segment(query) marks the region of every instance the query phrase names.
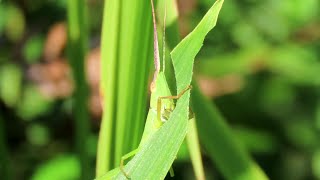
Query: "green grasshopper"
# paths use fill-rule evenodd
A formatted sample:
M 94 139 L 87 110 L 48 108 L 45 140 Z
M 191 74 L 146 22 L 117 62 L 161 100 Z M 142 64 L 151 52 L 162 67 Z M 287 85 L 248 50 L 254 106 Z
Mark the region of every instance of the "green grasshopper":
M 155 70 L 154 74 L 153 79 L 150 86 L 151 95 L 150 106 L 148 113 L 144 131 L 142 137 L 141 141 L 138 148 L 132 151 L 125 155 L 121 158 L 120 167 L 110 171 L 105 175 L 97 179 L 110 179 L 115 175 L 119 173 L 119 169 L 129 180 L 130 176 L 125 172 L 124 168 L 124 164 L 125 160 L 135 155 L 139 150 L 154 134 L 169 118 L 171 114 L 175 107 L 174 99 L 178 99 L 186 92 L 191 89 L 191 85 L 182 90 L 178 95 L 172 96 L 165 77 L 164 72 L 160 70 L 160 60 L 158 40 L 156 22 L 153 0 L 149 0 L 151 1 L 153 23 L 154 35 L 154 60 Z M 171 167 L 170 174 L 173 175 L 173 171 Z M 162 53 L 165 53 L 164 48 Z M 165 15 L 166 17 L 166 8 L 165 10 Z M 165 23 L 165 17 L 164 18 L 164 25 Z M 165 35 L 165 29 L 164 31 L 164 37 Z M 164 65 L 163 68 L 164 71 Z
M 160 71 L 160 59 L 158 41 L 156 21 L 153 0 L 151 0 L 152 13 L 154 34 L 154 58 L 155 70 L 153 78 L 150 87 L 151 94 L 150 107 L 147 118 L 144 132 L 140 143 L 137 149 L 125 155 L 121 158 L 120 169 L 125 176 L 129 179 L 129 175 L 124 171 L 124 161 L 134 155 L 138 151 L 140 146 L 142 146 L 162 125 L 164 123 L 169 119 L 171 113 L 174 109 L 175 105 L 173 100 L 179 98 L 186 92 L 191 89 L 191 86 L 188 86 L 177 95 L 176 96 L 172 96 L 169 88 L 163 71 Z M 163 59 L 165 56 L 165 46 L 163 43 Z M 165 24 L 166 12 L 166 7 L 165 10 L 164 24 Z M 165 29 L 163 35 L 165 38 Z M 173 174 L 172 168 L 170 173 Z M 164 58 L 163 60 L 163 66 L 164 64 Z

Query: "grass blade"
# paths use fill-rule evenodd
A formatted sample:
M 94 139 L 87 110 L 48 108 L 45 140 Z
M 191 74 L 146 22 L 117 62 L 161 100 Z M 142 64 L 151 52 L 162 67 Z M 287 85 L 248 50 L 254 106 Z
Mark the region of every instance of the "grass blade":
M 109 0 L 105 2 L 104 7 L 103 25 L 102 29 L 101 52 L 101 93 L 103 97 L 103 115 L 101 124 L 100 128 L 98 145 L 96 167 L 96 177 L 101 176 L 111 168 L 112 154 L 113 151 L 112 144 L 113 131 L 115 115 L 116 91 L 116 82 L 117 58 L 118 54 L 117 50 L 118 46 L 118 35 L 119 27 L 118 23 L 120 14 L 120 1 Z M 113 24 L 113 26 L 109 26 L 108 24 Z
M 186 139 L 193 167 L 195 174 L 197 180 L 204 180 L 205 178 L 204 170 L 201 155 L 200 146 L 197 129 L 196 124 L 196 119 L 194 118 L 190 120 L 189 124 L 189 128 Z
M 223 4 L 224 0 L 217 0 L 204 17 L 195 29 L 176 46 L 171 53 L 172 60 L 174 65 L 177 84 L 177 92 L 179 92 L 190 84 L 192 78 L 193 66 L 193 61 L 203 44 L 204 39 L 207 34 L 216 24 L 219 12 Z
M 76 1 L 72 0 L 68 0 L 68 39 L 69 61 L 71 65 L 72 69 L 75 86 L 74 99 L 74 107 L 75 120 L 76 147 L 78 154 L 81 166 L 81 179 L 88 179 L 89 175 L 88 171 L 89 165 L 88 157 L 86 149 L 86 143 L 85 143 L 89 133 L 89 129 L 88 100 L 88 86 L 87 86 L 84 66 L 87 47 L 87 38 L 86 15 L 86 7 L 85 0 Z
M 218 168 L 226 179 L 239 180 L 263 180 L 268 179 L 264 173 L 250 157 L 247 153 L 236 140 L 231 131 L 226 124 L 223 118 L 216 108 L 212 103 L 203 96 L 198 88 L 195 83 L 192 95 L 192 107 L 197 116 L 197 124 L 200 130 L 199 135 L 201 141 L 204 147 L 212 158 L 216 164 Z
M 146 112 L 145 106 L 146 104 L 148 88 L 147 87 L 147 79 L 150 69 L 151 64 L 149 50 L 151 46 L 152 33 L 150 31 L 151 27 L 151 23 L 144 23 L 150 21 L 152 16 L 148 12 L 149 7 L 146 0 L 134 0 L 130 1 L 121 1 L 121 12 L 119 38 L 119 51 L 117 77 L 117 92 L 116 130 L 115 135 L 116 139 L 115 144 L 115 152 L 114 167 L 119 165 L 120 159 L 123 155 L 131 151 L 137 147 L 137 143 L 142 134 L 144 121 Z M 133 135 L 136 139 L 132 139 Z
M 104 104 L 103 111 L 103 117 L 100 130 L 97 160 L 97 171 L 96 176 L 98 177 L 120 164 L 120 158 L 125 154 L 137 147 L 140 138 L 143 130 L 143 124 L 145 119 L 147 92 L 147 83 L 149 72 L 151 65 L 151 55 L 149 50 L 151 49 L 151 15 L 148 10 L 150 5 L 144 0 L 134 0 L 130 1 L 118 0 L 105 1 L 103 25 L 102 32 L 101 53 L 101 89 Z

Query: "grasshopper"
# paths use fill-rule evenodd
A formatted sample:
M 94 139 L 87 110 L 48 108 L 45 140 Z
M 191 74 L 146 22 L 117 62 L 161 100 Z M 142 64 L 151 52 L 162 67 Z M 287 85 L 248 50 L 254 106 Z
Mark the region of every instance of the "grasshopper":
M 154 60 L 155 70 L 154 74 L 153 79 L 150 86 L 151 96 L 150 107 L 147 118 L 144 132 L 140 143 L 137 149 L 125 155 L 121 158 L 120 169 L 123 174 L 129 179 L 129 175 L 124 171 L 124 161 L 134 155 L 138 151 L 140 146 L 142 146 L 161 126 L 164 123 L 169 119 L 171 113 L 174 109 L 175 105 L 173 100 L 179 98 L 186 92 L 191 89 L 191 86 L 186 87 L 185 89 L 181 91 L 178 95 L 172 96 L 165 77 L 164 72 L 160 70 L 160 60 L 158 40 L 156 20 L 153 0 L 149 0 L 151 1 L 153 25 L 154 34 L 153 32 L 154 40 Z M 163 69 L 164 71 L 165 64 L 164 60 L 165 54 L 165 46 L 163 43 Z M 166 14 L 166 7 L 165 9 L 164 24 L 165 24 Z M 165 25 L 164 26 L 164 30 L 163 37 L 165 37 Z M 173 172 L 171 168 L 170 173 L 172 176 Z M 165 42 L 165 39 L 162 40 Z

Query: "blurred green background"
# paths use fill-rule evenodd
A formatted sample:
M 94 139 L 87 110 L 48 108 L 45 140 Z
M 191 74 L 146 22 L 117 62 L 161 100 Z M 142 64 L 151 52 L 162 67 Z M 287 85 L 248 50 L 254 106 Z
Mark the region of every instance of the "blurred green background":
M 271 179 L 320 179 L 320 13 L 320 0 L 267 0 L 263 1 L 251 0 L 226 0 L 220 13 L 217 26 L 207 37 L 203 47 L 195 62 L 195 78 L 198 82 L 203 93 L 214 100 L 236 135 Z M 15 0 L 8 1 L 2 0 L 0 4 L 0 179 L 78 179 L 80 175 L 80 166 L 76 157 L 74 137 L 75 126 L 72 111 L 72 94 L 74 87 L 66 52 L 67 30 L 66 26 L 67 4 L 65 0 L 35 0 L 31 1 Z M 99 69 L 100 53 L 99 48 L 103 6 L 103 0 L 87 0 L 88 9 L 89 45 L 90 50 L 86 58 L 86 75 L 89 86 L 90 134 L 87 144 L 83 144 L 89 156 L 90 162 L 88 171 L 94 178 L 97 140 L 101 116 L 101 104 L 99 94 Z M 192 30 L 212 4 L 213 0 L 179 0 L 179 16 L 180 33 L 183 37 Z M 192 167 L 188 155 L 184 155 L 183 148 L 174 167 L 177 179 L 193 179 Z M 213 164 L 203 152 L 205 171 L 208 178 L 223 179 Z

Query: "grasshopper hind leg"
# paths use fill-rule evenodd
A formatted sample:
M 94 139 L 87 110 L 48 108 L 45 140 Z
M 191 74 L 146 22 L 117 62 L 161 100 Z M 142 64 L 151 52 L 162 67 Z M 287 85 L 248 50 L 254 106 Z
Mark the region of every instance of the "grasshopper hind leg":
M 124 166 L 125 160 L 126 160 L 135 155 L 138 151 L 138 149 L 136 149 L 128 153 L 121 157 L 120 168 L 120 170 L 127 179 L 131 179 L 128 173 L 126 172 L 125 171 Z

